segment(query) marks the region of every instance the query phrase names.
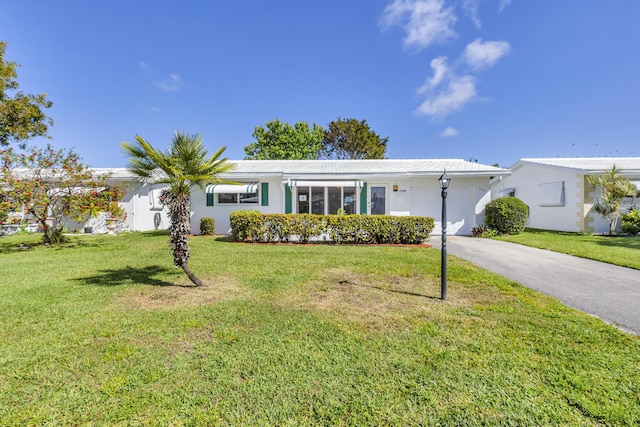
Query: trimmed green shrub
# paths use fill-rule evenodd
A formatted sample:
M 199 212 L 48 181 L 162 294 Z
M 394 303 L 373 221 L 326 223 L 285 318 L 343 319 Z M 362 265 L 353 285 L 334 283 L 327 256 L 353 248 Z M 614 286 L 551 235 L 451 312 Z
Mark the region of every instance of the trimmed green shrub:
M 622 232 L 634 235 L 640 234 L 640 210 L 636 209 L 630 209 L 627 213 L 623 214 L 621 218 L 622 218 L 621 228 Z
M 493 228 L 502 234 L 517 234 L 523 231 L 526 225 L 529 213 L 529 208 L 523 201 L 515 197 L 504 197 L 494 200 L 486 205 L 485 210 L 485 221 L 489 228 Z
M 244 241 L 248 239 L 252 241 L 257 241 L 263 238 L 264 234 L 264 219 L 262 214 L 256 210 L 241 210 L 239 211 L 235 211 L 230 214 L 230 223 L 232 232 L 232 236 L 235 241 Z
M 414 244 L 421 243 L 427 239 L 434 226 L 434 219 L 429 217 L 404 216 L 330 215 L 295 214 L 261 214 L 256 211 L 236 211 L 231 214 L 231 227 L 234 240 L 239 241 L 289 242 L 308 243 L 311 239 L 322 240 L 329 240 L 337 244 L 395 243 Z
M 215 226 L 215 222 L 214 218 L 206 217 L 200 219 L 200 234 L 203 235 L 213 235 L 214 233 Z

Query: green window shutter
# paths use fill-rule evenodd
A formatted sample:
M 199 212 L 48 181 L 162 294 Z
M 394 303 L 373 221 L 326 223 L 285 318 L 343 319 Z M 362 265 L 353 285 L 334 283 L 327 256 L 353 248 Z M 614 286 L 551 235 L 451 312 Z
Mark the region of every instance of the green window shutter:
M 285 184 L 285 213 L 292 213 L 292 192 L 289 186 Z
M 207 193 L 206 196 L 206 206 L 214 206 L 214 194 L 210 193 Z
M 366 214 L 367 212 L 367 183 L 363 183 L 363 185 L 361 189 L 360 200 L 360 214 Z
M 263 182 L 262 184 L 261 182 L 261 206 L 268 206 L 269 202 L 269 200 L 268 202 L 269 196 L 268 191 L 269 185 L 267 182 Z

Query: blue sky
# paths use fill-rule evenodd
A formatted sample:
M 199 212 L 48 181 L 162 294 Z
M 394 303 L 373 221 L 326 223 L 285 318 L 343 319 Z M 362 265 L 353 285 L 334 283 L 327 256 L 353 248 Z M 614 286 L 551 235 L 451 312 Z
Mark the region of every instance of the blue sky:
M 211 152 L 225 144 L 228 158 L 241 159 L 255 127 L 277 118 L 290 123 L 305 121 L 325 126 L 337 117 L 366 119 L 374 131 L 389 138 L 388 158 L 474 158 L 483 163 L 507 166 L 524 157 L 640 156 L 640 2 L 633 0 L 602 1 L 594 0 L 336 0 L 310 1 L 299 0 L 173 1 L 45 1 L 3 1 L 0 19 L 0 39 L 9 43 L 5 59 L 17 61 L 21 89 L 30 93 L 46 92 L 55 105 L 48 112 L 55 122 L 50 133 L 57 147 L 72 147 L 93 167 L 122 167 L 127 162 L 118 145 L 138 134 L 158 147 L 166 147 L 176 129 L 201 134 Z

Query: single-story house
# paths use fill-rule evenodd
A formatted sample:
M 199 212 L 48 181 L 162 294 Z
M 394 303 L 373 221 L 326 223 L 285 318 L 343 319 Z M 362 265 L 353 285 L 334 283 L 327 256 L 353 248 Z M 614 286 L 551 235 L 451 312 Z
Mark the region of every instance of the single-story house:
M 229 214 L 235 210 L 254 209 L 264 213 L 292 213 L 335 214 L 342 209 L 348 214 L 374 214 L 430 216 L 437 222 L 432 234 L 441 234 L 441 209 L 442 203 L 439 179 L 445 169 L 451 180 L 447 200 L 447 233 L 452 234 L 470 234 L 472 227 L 484 222 L 484 207 L 491 199 L 490 182 L 497 177 L 505 177 L 510 174 L 510 170 L 457 159 L 434 160 L 430 159 L 407 160 L 386 159 L 382 160 L 251 160 L 233 161 L 235 169 L 221 177 L 238 184 L 210 184 L 204 193 L 198 190 L 192 194 L 191 203 L 193 214 L 191 220 L 192 231 L 197 234 L 201 218 L 210 217 L 215 218 L 215 233 L 223 234 L 230 230 Z
M 522 158 L 511 167 L 511 175 L 501 176 L 494 180 L 492 187 L 492 199 L 505 196 L 514 196 L 522 200 L 529 206 L 530 212 L 528 226 L 534 228 L 574 232 L 595 233 L 606 233 L 609 229 L 608 223 L 598 214 L 591 210 L 597 198 L 594 189 L 586 181 L 586 176 L 603 174 L 614 165 L 621 170 L 621 175 L 629 179 L 640 190 L 640 157 L 601 157 L 597 158 Z M 624 200 L 623 208 L 627 209 L 634 206 L 640 206 L 640 192 Z
M 266 213 L 291 213 L 336 214 L 341 210 L 348 214 L 429 216 L 435 219 L 433 234 L 441 234 L 441 212 L 442 202 L 439 178 L 445 170 L 451 179 L 447 200 L 447 233 L 468 235 L 474 226 L 484 222 L 484 207 L 491 199 L 490 182 L 509 175 L 510 170 L 459 159 L 386 159 L 381 160 L 251 160 L 231 161 L 235 166 L 233 170 L 221 175 L 222 179 L 234 184 L 210 184 L 205 190 L 195 189 L 191 196 L 191 226 L 193 233 L 198 234 L 201 218 L 208 217 L 215 218 L 215 233 L 224 235 L 230 231 L 230 215 L 233 211 L 251 209 Z M 128 190 L 120 203 L 126 213 L 126 218 L 118 224 L 117 231 L 144 231 L 169 228 L 170 222 L 167 209 L 160 201 L 160 193 L 167 185 L 149 185 L 138 183 L 126 168 L 97 168 L 92 171 L 97 174 L 109 174 L 108 183 L 129 183 Z M 103 215 L 81 224 L 69 220 L 65 225 L 68 229 L 97 233 L 107 233 L 106 219 Z

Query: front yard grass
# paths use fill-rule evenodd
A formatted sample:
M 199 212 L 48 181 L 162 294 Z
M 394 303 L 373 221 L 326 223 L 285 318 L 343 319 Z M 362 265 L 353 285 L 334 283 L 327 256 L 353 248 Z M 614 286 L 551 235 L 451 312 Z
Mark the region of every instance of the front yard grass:
M 630 425 L 640 424 L 640 340 L 599 320 L 566 307 L 551 299 L 451 256 L 449 263 L 449 301 L 438 300 L 440 251 L 423 247 L 235 244 L 208 237 L 192 237 L 192 268 L 207 286 L 193 289 L 184 275 L 172 266 L 167 236 L 160 233 L 135 233 L 119 236 L 77 236 L 64 248 L 38 246 L 33 236 L 0 237 L 0 425 L 408 425 Z
M 508 241 L 538 248 L 550 250 L 567 254 L 640 270 L 640 236 L 619 236 L 589 235 L 584 234 L 527 228 L 524 232 L 516 235 L 503 235 L 494 238 L 501 240 Z

